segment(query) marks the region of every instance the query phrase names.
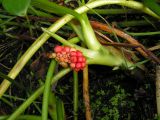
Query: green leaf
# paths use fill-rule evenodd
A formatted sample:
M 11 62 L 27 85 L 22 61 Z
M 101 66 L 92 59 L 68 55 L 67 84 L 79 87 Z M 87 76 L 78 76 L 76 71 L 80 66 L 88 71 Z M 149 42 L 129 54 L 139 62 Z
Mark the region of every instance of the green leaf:
M 28 6 L 29 8 L 30 2 L 32 0 L 3 0 L 2 3 L 3 6 L 5 10 L 9 12 L 11 14 L 19 16 L 25 16 L 27 12 Z

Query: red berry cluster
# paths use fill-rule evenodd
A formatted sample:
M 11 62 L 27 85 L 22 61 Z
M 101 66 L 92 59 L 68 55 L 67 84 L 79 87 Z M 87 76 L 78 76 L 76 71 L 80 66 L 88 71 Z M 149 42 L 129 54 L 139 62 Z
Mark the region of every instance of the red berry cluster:
M 82 52 L 79 51 L 73 48 L 71 48 L 67 46 L 56 46 L 54 49 L 54 51 L 56 55 L 55 59 L 59 62 L 62 63 L 68 63 L 72 69 L 76 71 L 83 70 L 84 66 L 85 68 L 86 63 L 86 59 L 83 55 Z

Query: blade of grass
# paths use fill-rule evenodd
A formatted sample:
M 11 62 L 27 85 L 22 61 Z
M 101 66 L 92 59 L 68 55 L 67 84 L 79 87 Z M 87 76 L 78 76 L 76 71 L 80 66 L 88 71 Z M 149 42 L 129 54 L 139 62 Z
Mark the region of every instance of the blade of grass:
M 53 79 L 51 79 L 55 70 L 56 62 L 55 60 L 52 60 L 49 67 L 46 78 L 44 88 L 43 98 L 42 109 L 42 120 L 48 120 L 48 109 L 49 95 L 51 88 L 50 89 L 51 84 L 51 80 Z
M 74 111 L 74 120 L 78 120 L 78 73 L 75 71 L 73 71 L 73 103 L 74 107 L 73 105 Z

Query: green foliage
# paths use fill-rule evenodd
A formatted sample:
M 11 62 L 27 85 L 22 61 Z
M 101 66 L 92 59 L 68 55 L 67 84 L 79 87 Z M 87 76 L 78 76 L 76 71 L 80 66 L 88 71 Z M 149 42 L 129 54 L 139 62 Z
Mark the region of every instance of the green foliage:
M 31 0 L 3 0 L 2 3 L 2 4 L 6 11 L 7 11 L 11 14 L 19 16 L 26 16 L 28 7 L 29 7 L 30 3 Z

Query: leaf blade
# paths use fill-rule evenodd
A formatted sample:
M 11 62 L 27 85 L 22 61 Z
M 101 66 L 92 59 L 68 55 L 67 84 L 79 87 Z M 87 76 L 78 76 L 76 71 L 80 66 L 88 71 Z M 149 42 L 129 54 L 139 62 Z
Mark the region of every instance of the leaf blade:
M 3 6 L 5 10 L 9 12 L 10 14 L 20 16 L 25 16 L 27 13 L 28 8 L 30 4 L 30 1 L 32 0 L 3 0 L 2 3 Z

